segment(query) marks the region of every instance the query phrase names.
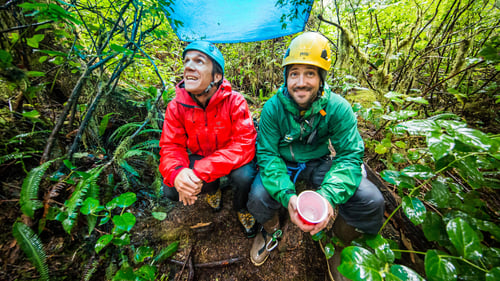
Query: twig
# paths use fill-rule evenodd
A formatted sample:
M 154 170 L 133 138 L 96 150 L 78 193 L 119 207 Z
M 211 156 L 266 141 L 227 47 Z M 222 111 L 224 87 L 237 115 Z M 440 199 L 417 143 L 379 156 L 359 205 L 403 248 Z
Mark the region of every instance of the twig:
M 2 30 L 1 29 L 0 34 L 9 32 L 13 31 L 27 28 L 32 27 L 43 25 L 49 23 L 53 23 L 53 21 L 51 20 L 46 20 L 48 21 L 43 21 L 43 22 L 26 25 L 18 26 L 7 29 Z
M 192 250 L 193 250 L 193 249 L 192 245 L 185 260 L 182 264 L 182 267 L 175 280 L 176 281 L 180 280 L 181 277 L 185 267 L 188 262 L 189 262 Z
M 194 280 L 194 275 L 195 277 L 193 263 L 192 257 L 189 257 L 188 265 L 189 271 L 188 278 L 187 280 L 189 281 Z
M 211 262 L 194 264 L 193 266 L 196 268 L 210 268 L 221 267 L 230 265 L 234 264 L 243 260 L 243 259 L 239 257 L 234 257 L 236 258 L 231 258 L 223 260 Z M 183 265 L 186 263 L 176 260 L 172 259 L 168 259 L 166 260 L 170 262 L 179 265 Z

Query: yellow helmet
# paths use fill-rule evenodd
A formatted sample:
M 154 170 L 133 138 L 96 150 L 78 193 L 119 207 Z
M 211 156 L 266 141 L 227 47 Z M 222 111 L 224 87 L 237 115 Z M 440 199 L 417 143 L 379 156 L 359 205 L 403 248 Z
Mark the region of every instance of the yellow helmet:
M 316 32 L 305 32 L 292 40 L 288 49 L 283 59 L 282 67 L 293 64 L 307 64 L 316 66 L 323 70 L 328 71 L 331 65 L 331 48 L 330 50 L 328 39 Z

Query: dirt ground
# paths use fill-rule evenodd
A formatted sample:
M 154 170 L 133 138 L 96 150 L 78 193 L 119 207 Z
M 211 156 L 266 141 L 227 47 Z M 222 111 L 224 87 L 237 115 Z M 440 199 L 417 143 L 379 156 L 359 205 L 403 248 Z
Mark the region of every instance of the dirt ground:
M 189 255 L 192 259 L 195 269 L 190 273 L 195 275 L 193 280 L 264 280 L 268 281 L 281 280 L 326 280 L 326 260 L 317 242 L 313 241 L 309 234 L 305 234 L 289 220 L 286 213 L 282 212 L 280 219 L 284 233 L 279 245 L 271 254 L 267 261 L 260 267 L 254 266 L 250 260 L 249 254 L 253 239 L 246 238 L 241 229 L 235 213 L 232 209 L 232 192 L 229 188 L 223 191 L 223 208 L 219 213 L 214 213 L 205 201 L 204 195 L 192 206 L 184 206 L 178 202 L 170 212 L 166 219 L 160 223 L 138 228 L 150 232 L 153 240 L 166 245 L 175 240 L 180 241 L 179 250 L 172 259 L 184 263 Z M 188 280 L 190 271 L 188 266 L 178 265 L 175 280 Z M 200 267 L 196 265 L 218 262 L 238 260 L 230 264 L 211 267 Z M 208 224 L 207 226 L 198 227 L 198 226 Z

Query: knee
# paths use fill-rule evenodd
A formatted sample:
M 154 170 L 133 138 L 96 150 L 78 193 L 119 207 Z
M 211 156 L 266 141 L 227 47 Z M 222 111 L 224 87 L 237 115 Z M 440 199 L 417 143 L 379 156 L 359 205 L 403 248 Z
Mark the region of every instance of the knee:
M 372 210 L 374 212 L 381 213 L 383 214 L 385 207 L 385 200 L 382 194 L 378 188 L 370 181 L 368 179 L 364 178 L 361 183 L 360 185 L 362 184 L 364 185 L 363 190 L 366 192 L 363 192 L 364 196 L 363 201 L 365 206 L 368 210 Z

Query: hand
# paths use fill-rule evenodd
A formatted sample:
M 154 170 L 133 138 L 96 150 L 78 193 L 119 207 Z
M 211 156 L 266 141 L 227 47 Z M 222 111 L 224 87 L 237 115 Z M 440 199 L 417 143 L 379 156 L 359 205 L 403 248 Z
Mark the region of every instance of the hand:
M 202 180 L 197 177 L 193 170 L 188 168 L 184 168 L 176 177 L 174 181 L 174 186 L 179 194 L 179 200 L 182 201 L 181 197 L 187 200 L 189 197 L 191 203 L 192 198 L 199 194 L 201 191 L 203 184 Z
M 179 201 L 181 201 L 186 207 L 186 205 L 190 205 L 194 204 L 197 199 L 197 196 L 195 195 L 191 196 L 182 192 L 180 192 L 179 195 Z
M 328 201 L 328 218 L 314 225 L 305 224 L 300 218 L 297 209 L 297 195 L 293 195 L 290 199 L 288 206 L 288 211 L 292 222 L 300 228 L 303 232 L 308 232 L 312 235 L 316 234 L 322 230 L 327 226 L 330 219 L 334 215 L 333 209 L 330 203 Z

